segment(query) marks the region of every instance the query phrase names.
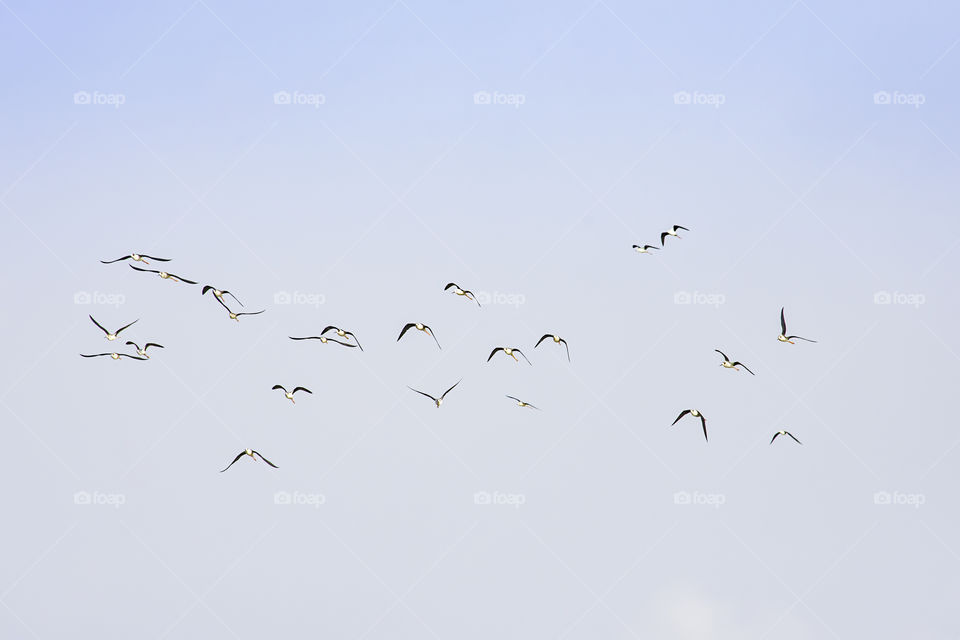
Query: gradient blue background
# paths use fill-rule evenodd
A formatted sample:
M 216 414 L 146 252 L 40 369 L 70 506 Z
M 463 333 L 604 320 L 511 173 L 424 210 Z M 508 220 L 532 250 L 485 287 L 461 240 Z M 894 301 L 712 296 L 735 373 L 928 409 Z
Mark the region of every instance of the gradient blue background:
M 8 266 L 0 272 L 0 327 L 7 338 L 0 378 L 4 439 L 4 551 L 0 556 L 0 636 L 7 638 L 503 637 L 640 638 L 957 637 L 960 569 L 956 388 L 960 220 L 957 216 L 959 9 L 950 3 L 710 2 L 294 2 L 50 3 L 1 0 L 0 5 L 0 241 Z M 134 251 L 171 258 L 169 271 L 232 291 L 257 315 L 235 323 L 201 290 L 99 262 Z M 90 313 L 111 330 L 139 318 L 123 337 L 165 344 L 148 363 L 78 358 L 112 348 L 86 317 Z M 315 333 L 329 323 L 355 331 L 366 351 L 286 339 Z M 631 252 L 676 222 L 691 229 L 651 257 Z M 260 450 L 281 469 L 241 460 L 228 474 L 216 473 L 245 446 Z M 491 299 L 483 309 L 441 291 L 450 279 Z M 321 107 L 274 104 L 280 90 L 324 95 Z M 522 507 L 475 504 L 478 490 L 522 495 Z M 74 103 L 77 91 L 123 94 L 121 107 Z M 278 490 L 324 496 L 321 507 L 275 504 Z M 722 95 L 721 107 L 675 104 L 677 91 Z M 497 344 L 522 348 L 534 366 L 485 357 Z M 786 346 L 776 342 L 782 305 L 791 331 L 820 341 Z M 475 104 L 476 91 L 523 95 L 522 106 Z M 74 504 L 82 491 L 123 496 L 122 507 Z M 876 91 L 922 95 L 922 106 L 874 103 Z M 721 507 L 676 504 L 677 491 L 721 496 Z M 394 341 L 410 320 L 431 324 L 444 350 L 419 333 Z M 437 394 L 462 377 L 439 412 L 405 385 Z M 668 426 L 688 406 L 709 417 L 709 445 L 692 418 Z M 721 370 L 715 347 L 744 362 L 758 375 Z M 270 387 L 277 383 L 315 391 L 292 406 Z M 532 345 L 546 331 L 568 338 L 572 362 L 553 344 Z M 876 492 L 915 496 L 923 505 L 876 504 Z M 122 296 L 122 304 L 82 304 L 83 293 Z M 503 397 L 509 392 L 544 409 L 525 412 Z M 781 427 L 805 442 L 767 441 Z M 294 292 L 323 304 L 280 304 Z M 685 295 L 721 304 L 677 304 Z

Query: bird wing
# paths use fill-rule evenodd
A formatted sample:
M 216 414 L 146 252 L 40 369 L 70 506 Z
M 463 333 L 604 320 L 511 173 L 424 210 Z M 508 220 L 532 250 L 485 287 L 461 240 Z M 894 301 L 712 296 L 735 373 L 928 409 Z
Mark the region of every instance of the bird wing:
M 705 440 L 708 441 L 707 433 L 705 416 L 701 413 L 700 418 L 702 425 L 703 432 L 705 437 Z
M 493 349 L 488 357 L 487 363 L 488 362 L 489 362 L 495 354 L 496 353 L 503 350 L 503 347 L 497 347 Z
M 279 389 L 284 391 L 286 394 L 286 389 L 281 385 L 277 384 L 272 387 L 271 390 L 275 390 Z
M 151 256 L 144 254 L 140 254 L 142 258 L 147 258 L 153 260 L 161 262 L 169 262 L 170 260 L 171 259 L 160 258 Z
M 327 342 L 331 342 L 347 347 L 352 348 L 356 348 L 358 345 L 345 342 L 331 338 L 327 340 L 329 341 Z
M 681 230 L 690 231 L 687 228 L 679 225 L 674 225 L 673 227 L 674 231 L 679 230 L 677 229 Z
M 569 347 L 565 339 L 561 338 L 560 341 L 565 347 L 568 358 L 568 362 L 571 362 L 570 358 Z
M 244 306 L 242 302 L 233 294 L 230 291 L 224 290 L 222 292 L 223 295 L 229 295 L 242 307 Z
M 399 336 L 398 337 L 397 341 L 399 341 L 405 334 L 409 329 L 416 326 L 415 323 L 407 323 L 402 329 Z
M 225 469 L 221 470 L 221 473 L 224 472 L 230 468 L 231 466 L 245 455 L 245 451 L 240 453 L 233 459 L 233 460 Z
M 715 349 L 716 352 L 720 354 L 721 354 L 724 359 L 724 361 L 729 361 L 729 359 L 727 355 L 718 349 Z
M 355 342 L 356 340 L 356 346 L 360 348 L 361 351 L 363 351 L 362 347 L 359 342 L 359 341 L 356 336 L 352 332 L 346 331 L 344 335 L 352 337 Z M 354 345 L 349 345 L 352 346 Z
M 788 340 L 794 339 L 798 339 L 814 343 L 818 342 L 817 341 L 809 339 L 804 338 L 799 336 L 786 336 Z
M 108 331 L 93 318 L 92 315 L 88 316 L 95 325 L 99 328 L 107 335 L 109 335 L 109 331 Z
M 252 453 L 259 457 L 266 463 L 270 466 L 274 468 L 279 468 L 279 467 L 268 460 L 261 454 L 258 451 L 252 450 Z
M 320 339 L 320 336 L 307 336 L 305 337 L 288 337 L 292 340 L 303 340 L 316 339 Z
M 136 323 L 139 319 L 136 320 L 122 327 L 115 332 L 115 335 L 119 335 L 122 331 Z
M 513 396 L 506 395 L 505 397 L 507 397 L 514 400 L 518 402 L 522 402 L 520 399 Z
M 461 380 L 460 380 L 445 391 L 441 396 L 441 400 L 444 399 L 447 394 L 459 384 L 462 380 L 462 377 Z
M 414 391 L 417 393 L 429 398 L 435 402 L 435 404 L 438 400 L 431 395 L 421 391 L 412 388 L 408 386 L 409 389 Z
M 229 308 L 219 297 L 215 296 L 214 295 L 214 299 L 230 313 L 234 313 Z
M 802 443 L 794 436 L 789 432 L 786 432 L 786 435 L 790 436 L 793 440 L 802 445 Z
M 670 234 L 667 232 L 662 232 L 661 235 L 661 246 L 664 246 L 665 237 Z
M 770 443 L 771 445 L 780 434 L 780 432 L 779 431 L 775 433 L 771 439 Z
M 151 346 L 157 347 L 160 348 L 164 348 L 164 346 L 157 343 L 156 343 L 149 342 L 144 345 L 144 351 Z
M 326 334 L 328 331 L 333 330 L 337 332 L 338 328 L 332 325 L 328 325 L 320 332 L 320 336 Z
M 168 272 L 168 276 L 169 275 L 185 283 L 192 284 L 198 284 L 198 282 L 187 279 Z
M 786 334 L 786 326 L 784 313 L 784 309 L 782 306 L 781 311 L 780 319 L 781 327 L 781 334 L 785 336 Z
M 122 357 L 126 357 L 137 360 L 146 360 L 146 358 L 131 355 L 122 353 L 119 353 L 118 356 Z
M 740 366 L 742 367 L 752 375 L 756 375 L 747 366 L 742 363 L 738 361 L 734 362 L 733 363 L 734 366 Z
M 261 311 L 253 312 L 244 312 L 236 313 L 235 315 L 239 316 L 250 315 L 257 315 L 262 313 L 266 310 L 259 310 Z
M 680 419 L 689 413 L 690 413 L 690 409 L 685 409 L 687 410 L 682 411 L 674 421 L 671 425 L 672 426 L 676 424 Z
M 538 341 L 535 345 L 536 349 L 544 340 L 548 338 L 552 338 L 552 334 L 544 334 Z
M 129 341 L 125 342 L 125 345 L 133 345 L 139 352 L 140 350 L 140 349 L 138 345 L 134 342 L 132 341 Z
M 118 258 L 114 260 L 105 261 L 101 260 L 100 262 L 104 264 L 109 264 L 117 262 L 131 258 L 131 255 L 127 255 L 120 258 Z
M 515 353 L 519 353 L 532 367 L 532 364 L 522 351 L 518 349 L 514 348 L 513 350 Z
M 450 289 L 451 288 L 460 288 L 459 286 L 452 282 L 450 282 L 444 287 L 444 291 L 446 291 Z
M 443 350 L 442 349 L 437 338 L 436 337 L 432 329 L 432 328 L 427 325 L 423 325 L 426 332 L 433 337 L 439 349 Z
M 131 264 L 132 265 L 127 265 L 131 267 L 129 268 L 143 272 L 160 273 L 157 270 L 141 268 Z
M 88 358 L 104 356 L 108 356 L 113 355 L 110 353 L 102 353 L 98 354 L 79 354 L 83 357 Z
M 644 245 L 643 248 L 646 249 L 651 249 L 660 250 L 660 248 L 650 245 Z
M 204 285 L 206 286 L 203 286 L 201 294 L 204 295 L 209 291 L 214 289 L 214 287 L 209 285 Z
M 306 392 L 309 394 L 313 394 L 311 393 L 313 392 L 306 388 L 301 386 L 298 386 L 293 389 L 292 393 L 296 394 L 296 392 L 301 390 Z

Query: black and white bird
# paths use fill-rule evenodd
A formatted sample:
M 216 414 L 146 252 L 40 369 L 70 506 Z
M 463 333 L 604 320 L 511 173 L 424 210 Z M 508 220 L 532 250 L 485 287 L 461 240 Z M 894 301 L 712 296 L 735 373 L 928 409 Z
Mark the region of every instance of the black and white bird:
M 777 341 L 795 344 L 792 340 L 798 339 L 814 343 L 817 341 L 794 335 L 790 336 L 786 335 L 787 331 L 786 326 L 784 313 L 784 309 L 782 306 L 780 315 L 781 331 Z
M 796 443 L 803 445 L 794 435 L 789 432 L 785 430 L 780 430 L 775 433 L 771 439 L 770 444 L 773 444 L 774 440 L 779 436 L 784 435 L 788 436 L 793 439 Z
M 142 349 L 133 341 L 128 341 L 124 344 L 134 346 L 139 356 L 148 359 L 150 357 L 147 353 L 147 349 L 152 346 L 159 348 L 164 348 L 163 345 L 156 343 L 148 342 L 144 345 Z
M 690 231 L 687 228 L 679 225 L 673 225 L 670 229 L 661 233 L 661 246 L 664 246 L 665 238 L 668 236 L 672 236 L 677 238 L 682 239 L 678 234 L 678 230 Z
M 506 397 L 515 401 L 519 407 L 530 408 L 539 410 L 539 408 L 516 397 L 508 395 Z
M 312 395 L 312 391 L 304 387 L 300 386 L 295 387 L 292 391 L 288 391 L 281 385 L 274 385 L 271 390 L 282 390 L 286 398 L 295 404 L 294 394 L 299 391 L 303 391 L 307 393 Z
M 168 279 L 177 282 L 181 282 L 189 284 L 198 284 L 197 282 L 176 275 L 168 272 L 150 269 L 144 269 L 131 264 L 130 267 L 135 270 L 143 272 L 148 272 L 158 274 L 161 279 Z
M 637 245 L 635 244 L 631 246 L 635 251 L 639 253 L 650 254 L 650 249 L 656 250 L 660 250 L 660 248 L 650 245 Z
M 256 312 L 233 312 L 225 303 L 221 298 L 217 297 L 216 299 L 228 312 L 229 318 L 239 322 L 239 317 L 249 315 L 256 315 L 264 313 L 265 310 L 261 310 Z
M 330 331 L 334 331 L 338 336 L 347 340 L 351 339 L 355 341 L 357 346 L 363 352 L 362 346 L 356 336 L 352 332 L 341 329 L 335 326 L 330 325 L 323 329 L 320 334 L 322 336 Z M 354 346 L 353 344 L 348 346 Z
M 205 295 L 208 291 L 212 291 L 214 296 L 223 303 L 225 303 L 224 298 L 225 295 L 229 295 L 242 307 L 244 306 L 243 303 L 238 300 L 234 294 L 227 290 L 220 290 L 210 285 L 205 285 L 202 289 L 201 295 Z
M 452 289 L 454 294 L 459 296 L 463 296 L 470 300 L 472 300 L 478 304 L 478 306 L 481 306 L 474 293 L 473 292 L 462 288 L 458 285 L 450 281 L 444 288 L 444 292 Z
M 729 369 L 734 369 L 739 371 L 738 367 L 742 367 L 752 375 L 755 375 L 747 366 L 738 361 L 731 361 L 728 356 L 718 349 L 714 350 L 723 357 L 723 362 L 719 365 Z
M 409 329 L 413 328 L 428 334 L 434 339 L 439 349 L 442 349 L 433 331 L 429 326 L 422 323 L 407 323 L 402 329 L 397 339 L 398 343 Z
M 159 262 L 168 262 L 171 260 L 169 259 L 153 257 L 142 254 L 133 253 L 113 260 L 105 261 L 101 260 L 100 262 L 104 264 L 109 264 L 130 259 L 134 261 L 141 262 L 145 264 L 151 264 L 146 260 L 147 258 Z
M 292 340 L 298 341 L 303 340 L 319 340 L 323 344 L 330 342 L 343 346 L 353 348 L 355 348 L 359 345 L 344 342 L 340 341 L 330 338 L 320 335 L 322 336 L 313 336 L 297 337 L 287 336 Z
M 226 468 L 220 471 L 222 473 L 229 469 L 230 467 L 244 456 L 250 456 L 255 462 L 258 457 L 271 467 L 276 468 L 280 468 L 268 460 L 261 454 L 255 450 L 249 449 L 245 449 L 244 451 L 240 452 Z
M 566 353 L 568 357 L 568 361 L 570 361 L 569 347 L 566 341 L 558 335 L 552 334 L 544 334 L 538 341 L 535 346 L 535 348 L 539 346 L 542 342 L 548 338 L 552 339 L 555 344 L 563 344 L 566 350 Z
M 437 408 L 441 408 L 440 407 L 446 395 L 458 385 L 462 380 L 462 379 L 443 392 L 443 394 L 438 398 L 431 395 L 408 386 L 409 389 L 419 394 L 429 398 L 434 402 Z
M 110 356 L 113 360 L 118 360 L 122 357 L 126 357 L 135 360 L 147 360 L 147 358 L 135 356 L 123 353 L 118 353 L 114 352 L 112 353 L 88 354 L 80 354 L 82 357 L 89 358 L 105 356 Z
M 107 330 L 92 317 L 92 315 L 89 315 L 90 320 L 99 328 L 105 333 L 105 337 L 108 341 L 112 341 L 116 340 L 121 332 L 136 323 L 139 319 L 136 320 L 122 327 L 114 332 L 111 332 Z
M 489 356 L 487 362 L 489 362 L 496 353 L 501 351 L 507 355 L 511 357 L 517 362 L 519 361 L 515 354 L 518 354 L 524 358 L 528 363 L 532 365 L 528 358 L 524 355 L 520 349 L 516 348 L 500 347 L 495 347 L 491 352 Z
M 694 417 L 699 418 L 702 424 L 703 433 L 706 441 L 708 441 L 705 416 L 696 409 L 687 409 L 682 411 L 674 421 L 671 426 L 675 425 L 678 421 L 686 415 L 689 414 Z

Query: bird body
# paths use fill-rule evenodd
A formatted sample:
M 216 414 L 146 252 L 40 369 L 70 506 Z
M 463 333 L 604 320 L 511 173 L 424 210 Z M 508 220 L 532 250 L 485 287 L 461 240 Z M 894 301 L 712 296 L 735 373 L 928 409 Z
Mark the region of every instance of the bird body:
M 782 306 L 780 316 L 781 328 L 781 332 L 778 337 L 778 341 L 793 344 L 795 344 L 794 339 L 803 340 L 809 342 L 816 343 L 816 341 L 794 335 L 790 336 L 786 335 L 787 331 L 786 326 L 784 313 L 784 309 Z
M 439 409 L 442 404 L 444 399 L 447 394 L 459 384 L 463 380 L 461 379 L 456 383 L 449 388 L 438 398 L 435 397 L 429 394 L 412 388 L 408 386 L 409 389 L 419 394 L 429 398 L 434 402 L 435 406 Z
M 499 347 L 495 347 L 491 352 L 489 356 L 487 362 L 489 362 L 496 353 L 501 351 L 507 355 L 511 357 L 517 362 L 519 361 L 515 354 L 519 354 L 521 356 L 526 360 L 528 364 L 532 364 L 526 356 L 517 348 Z
M 295 387 L 292 391 L 288 391 L 281 385 L 274 385 L 271 390 L 282 390 L 286 398 L 295 404 L 294 395 L 297 391 L 303 391 L 307 393 L 312 395 L 312 391 L 304 387 L 299 386 Z
M 699 418 L 702 424 L 703 433 L 706 441 L 708 441 L 706 425 L 706 420 L 704 415 L 696 409 L 686 409 L 680 413 L 671 425 L 672 426 L 676 424 L 683 417 L 688 414 L 694 417 Z
M 552 339 L 555 344 L 561 344 L 565 347 L 566 353 L 568 357 L 568 363 L 570 359 L 569 347 L 567 343 L 563 338 L 558 335 L 554 334 L 544 334 L 536 343 L 534 348 L 537 348 L 542 342 L 548 338 Z
M 434 339 L 439 349 L 442 349 L 432 329 L 427 325 L 418 322 L 416 323 L 407 323 L 402 329 L 397 339 L 398 343 L 402 339 L 409 329 L 413 328 L 428 334 Z
M 690 231 L 687 228 L 679 225 L 673 225 L 670 229 L 661 233 L 661 246 L 664 246 L 665 238 L 668 236 L 672 236 L 677 238 L 682 239 L 678 234 L 678 230 Z
M 719 365 L 723 367 L 729 369 L 733 369 L 739 371 L 738 367 L 742 367 L 748 372 L 752 375 L 755 375 L 750 369 L 738 361 L 731 361 L 723 352 L 718 349 L 714 350 L 721 355 L 724 360 Z
M 276 468 L 280 468 L 268 460 L 261 454 L 258 451 L 250 449 L 246 449 L 240 452 L 227 467 L 220 471 L 222 473 L 229 469 L 235 463 L 243 457 L 248 456 L 256 461 L 257 457 L 258 457 L 271 467 Z
M 780 430 L 775 433 L 771 439 L 770 444 L 773 444 L 774 440 L 779 436 L 784 435 L 788 436 L 792 439 L 799 444 L 803 444 L 794 436 L 789 432 L 785 430 Z

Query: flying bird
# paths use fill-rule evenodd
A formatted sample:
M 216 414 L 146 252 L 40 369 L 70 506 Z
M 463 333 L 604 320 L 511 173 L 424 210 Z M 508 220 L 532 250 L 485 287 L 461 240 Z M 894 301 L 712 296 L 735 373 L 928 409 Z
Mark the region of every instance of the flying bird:
M 515 401 L 519 407 L 527 407 L 539 410 L 539 408 L 531 404 L 521 400 L 513 396 L 507 395 L 505 396 Z
M 244 306 L 236 297 L 234 294 L 227 290 L 220 290 L 214 287 L 209 285 L 205 285 L 202 289 L 201 295 L 205 295 L 208 291 L 212 291 L 215 297 L 222 302 L 224 302 L 223 295 L 230 295 L 240 306 Z
M 294 390 L 288 392 L 282 385 L 274 385 L 271 390 L 283 390 L 285 397 L 295 404 L 294 395 L 297 391 L 303 391 L 307 393 L 312 395 L 312 391 L 304 387 L 298 386 L 293 389 Z
M 85 354 L 80 354 L 82 357 L 89 358 L 105 356 L 110 356 L 113 360 L 118 360 L 122 357 L 125 357 L 136 360 L 148 360 L 144 357 L 139 357 L 123 353 L 115 353 Z
M 568 357 L 568 361 L 570 361 L 570 357 L 568 344 L 564 339 L 557 335 L 551 334 L 544 334 L 536 344 L 535 348 L 539 346 L 545 339 L 550 338 L 557 344 L 563 344 L 565 348 Z
M 720 366 L 723 366 L 725 368 L 739 370 L 737 367 L 742 367 L 752 375 L 755 375 L 750 369 L 738 361 L 731 361 L 723 352 L 718 349 L 714 350 L 721 355 L 724 359 Z
M 635 244 L 631 246 L 636 252 L 641 253 L 649 254 L 651 249 L 660 250 L 660 248 L 650 245 L 637 245 Z
M 266 310 L 262 310 L 255 312 L 234 312 L 224 303 L 222 299 L 218 297 L 217 300 L 228 312 L 229 318 L 239 322 L 239 316 L 253 315 L 257 315 L 262 313 Z
M 132 265 L 128 265 L 133 269 L 143 272 L 149 272 L 158 274 L 161 279 L 169 279 L 178 282 L 183 282 L 189 284 L 198 284 L 197 282 L 178 276 L 168 272 L 150 269 L 145 269 Z
M 117 339 L 119 335 L 122 331 L 136 323 L 139 319 L 136 320 L 124 326 L 112 333 L 107 330 L 101 325 L 90 315 L 87 317 L 89 317 L 93 323 L 105 333 L 105 337 L 108 341 L 112 341 Z
M 276 468 L 280 468 L 268 460 L 261 454 L 255 450 L 250 449 L 246 449 L 239 453 L 234 459 L 225 469 L 221 470 L 221 473 L 229 469 L 230 467 L 244 456 L 250 456 L 255 462 L 258 457 L 271 467 Z
M 682 411 L 679 415 L 674 421 L 671 426 L 675 425 L 681 418 L 688 414 L 699 418 L 702 424 L 703 432 L 706 440 L 708 441 L 705 416 L 696 409 L 687 409 Z
M 439 409 L 446 395 L 459 384 L 463 380 L 461 379 L 456 383 L 449 388 L 441 395 L 439 399 L 434 397 L 431 395 L 408 386 L 409 389 L 415 392 L 431 399 Z
M 797 443 L 802 445 L 802 443 L 794 436 L 789 432 L 785 430 L 780 430 L 775 433 L 771 439 L 770 444 L 772 444 L 777 437 L 781 435 L 785 435 L 790 437 Z
M 104 264 L 109 264 L 129 259 L 146 264 L 150 264 L 145 258 L 160 262 L 169 262 L 171 259 L 160 258 L 148 256 L 148 255 L 133 253 L 113 260 L 105 261 L 101 260 L 100 262 Z
M 798 339 L 810 342 L 816 343 L 816 341 L 794 335 L 792 336 L 787 336 L 786 333 L 787 332 L 784 314 L 784 309 L 782 306 L 780 319 L 781 325 L 781 332 L 778 337 L 778 341 L 794 344 L 793 339 Z
M 297 337 L 287 336 L 292 340 L 320 340 L 324 344 L 330 342 L 344 346 L 354 348 L 358 346 L 357 344 L 352 344 L 325 337 L 326 336 L 313 336 Z
M 432 329 L 427 325 L 420 323 L 407 323 L 401 331 L 397 340 L 399 342 L 409 329 L 414 328 L 419 331 L 422 331 L 433 337 L 439 349 L 442 349 Z
M 128 341 L 124 344 L 134 346 L 139 356 L 140 356 L 146 359 L 150 357 L 147 353 L 147 349 L 151 346 L 161 348 L 165 348 L 159 344 L 150 342 L 146 343 L 142 349 L 133 341 Z
M 489 362 L 492 358 L 498 351 L 502 351 L 507 355 L 511 357 L 516 361 L 519 362 L 518 358 L 513 354 L 520 354 L 528 363 L 532 365 L 529 360 L 520 350 L 516 348 L 496 347 L 491 352 L 488 358 L 487 362 Z
M 444 291 L 449 291 L 447 290 L 453 289 L 453 293 L 456 295 L 465 297 L 476 302 L 480 306 L 481 306 L 474 293 L 471 291 L 463 289 L 458 285 L 452 282 L 450 282 L 444 287 Z
M 332 330 L 335 331 L 338 336 L 347 340 L 352 339 L 356 342 L 356 346 L 363 350 L 356 336 L 352 332 L 341 329 L 331 325 L 324 328 L 321 332 L 321 336 Z M 355 345 L 347 345 L 351 347 Z
M 678 230 L 690 231 L 687 228 L 679 225 L 673 225 L 670 229 L 661 233 L 661 246 L 664 246 L 665 238 L 668 236 L 672 236 L 677 238 L 682 239 L 678 234 Z

